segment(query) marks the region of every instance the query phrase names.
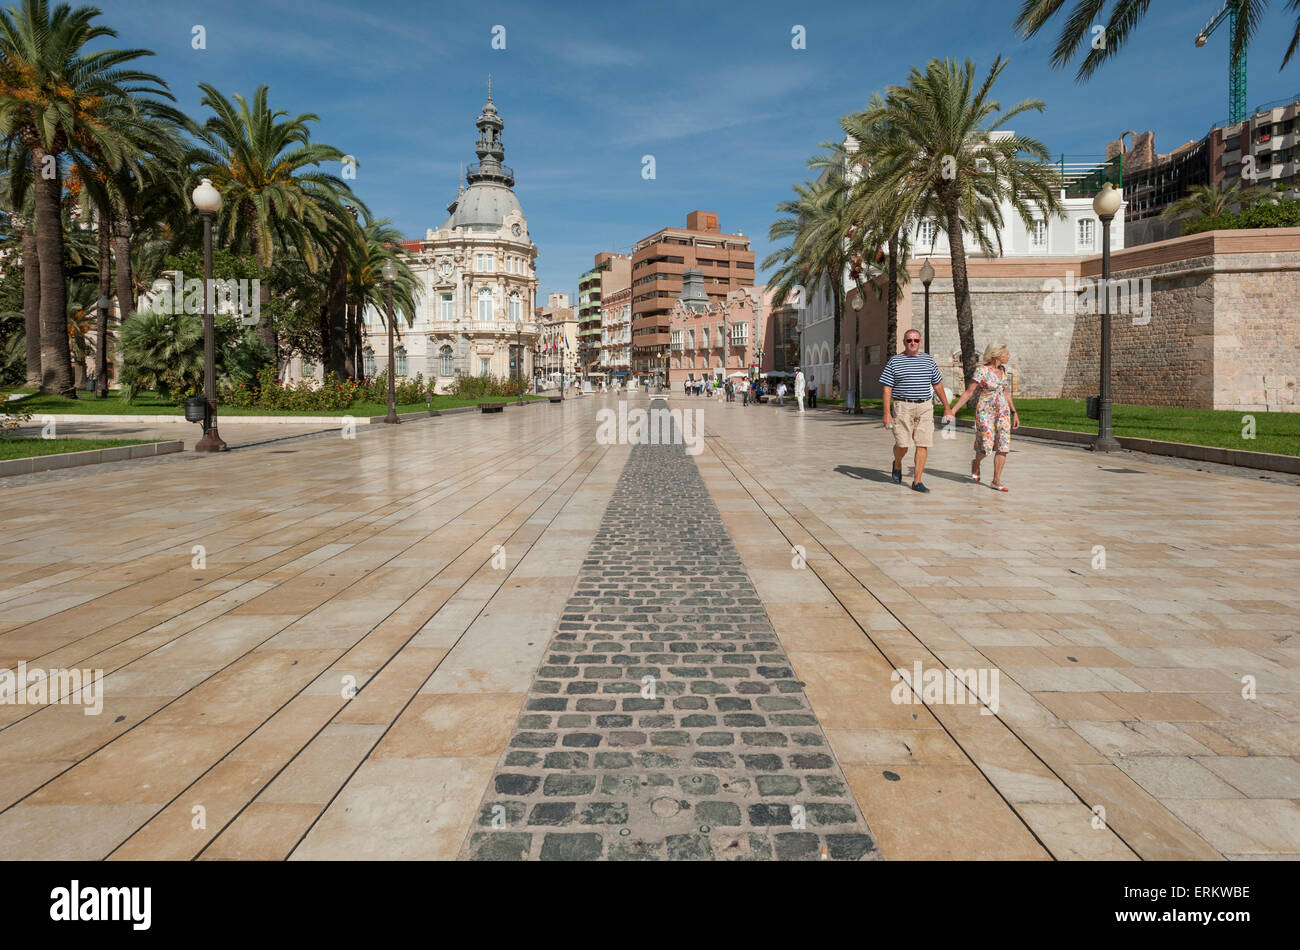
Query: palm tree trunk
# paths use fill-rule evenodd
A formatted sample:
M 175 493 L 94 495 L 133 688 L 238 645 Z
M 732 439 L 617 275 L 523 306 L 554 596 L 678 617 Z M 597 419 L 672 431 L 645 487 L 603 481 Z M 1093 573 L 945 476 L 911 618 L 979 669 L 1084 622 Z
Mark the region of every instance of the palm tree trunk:
M 941 197 L 948 226 L 954 295 L 956 306 L 957 323 L 964 378 L 962 388 L 968 386 L 978 367 L 978 362 L 973 333 L 973 313 L 970 296 L 964 247 L 964 240 L 958 208 L 957 190 L 953 189 Z
M 344 244 L 340 241 L 331 265 L 329 291 L 326 306 L 326 330 L 328 335 L 325 341 L 324 357 L 326 369 L 340 379 L 352 377 L 349 343 L 349 327 L 347 317 L 347 270 Z
M 276 334 L 274 323 L 266 306 L 270 296 L 270 289 L 266 281 L 260 281 L 259 286 L 259 312 L 263 313 L 257 327 L 257 333 L 269 351 L 272 364 L 276 369 L 277 375 L 281 375 Z M 252 256 L 255 261 L 262 263 L 260 254 L 261 244 L 261 239 L 256 227 L 251 230 L 250 237 Z
M 26 339 L 26 381 L 28 386 L 40 387 L 42 383 L 42 368 L 40 305 L 41 294 L 39 257 L 34 222 L 28 221 L 22 233 L 22 250 L 24 270 L 24 283 L 23 292 Z
M 96 217 L 99 260 L 98 264 L 98 281 L 99 299 L 96 306 L 97 311 L 96 334 L 96 394 L 98 398 L 106 398 L 108 389 L 108 309 L 112 290 L 111 247 L 112 241 L 108 224 L 103 215 L 97 212 Z
M 119 323 L 119 329 L 134 310 L 134 290 L 132 268 L 130 256 L 131 250 L 132 224 L 129 215 L 119 211 L 113 214 L 113 247 L 114 273 Z
M 53 177 L 44 177 L 46 151 L 37 144 L 30 147 L 35 173 L 33 182 L 36 216 L 37 246 L 40 265 L 40 300 L 42 391 L 69 398 L 76 398 L 68 336 L 66 289 L 63 261 L 63 240 L 61 214 L 61 182 L 55 156 Z
M 888 269 L 887 312 L 887 358 L 896 352 L 898 308 L 898 240 L 897 233 L 893 233 L 888 242 Z

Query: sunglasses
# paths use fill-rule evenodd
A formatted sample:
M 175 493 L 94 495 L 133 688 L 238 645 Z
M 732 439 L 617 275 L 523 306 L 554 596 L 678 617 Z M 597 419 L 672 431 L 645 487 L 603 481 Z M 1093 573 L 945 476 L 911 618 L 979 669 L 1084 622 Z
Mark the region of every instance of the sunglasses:
M 918 344 L 922 341 L 919 339 L 905 339 L 904 343 L 910 344 L 914 343 Z

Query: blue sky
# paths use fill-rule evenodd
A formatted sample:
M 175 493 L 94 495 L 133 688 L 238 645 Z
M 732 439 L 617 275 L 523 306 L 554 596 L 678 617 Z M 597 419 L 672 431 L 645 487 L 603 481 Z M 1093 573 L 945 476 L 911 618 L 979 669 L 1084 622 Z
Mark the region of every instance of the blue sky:
M 1162 153 L 1200 136 L 1227 115 L 1227 27 L 1200 50 L 1192 41 L 1221 0 L 1158 0 L 1122 56 L 1083 86 L 1048 65 L 1055 29 L 1027 43 L 1010 29 L 1019 0 L 927 0 L 816 3 L 746 2 L 465 3 L 268 0 L 115 0 L 101 4 L 104 20 L 120 32 L 115 45 L 152 49 L 146 68 L 166 78 L 183 109 L 200 117 L 198 81 L 247 95 L 267 82 L 273 108 L 319 114 L 315 137 L 357 157 L 360 166 L 353 186 L 377 216 L 390 218 L 410 238 L 440 224 L 456 191 L 460 164 L 474 161 L 475 119 L 485 99 L 488 73 L 505 126 L 506 162 L 516 170 L 516 188 L 538 248 L 541 285 L 570 293 L 598 250 L 623 250 L 660 227 L 684 225 L 688 211 L 717 210 L 723 230 L 751 235 L 760 261 L 772 248 L 765 238 L 776 206 L 807 173 L 805 162 L 821 142 L 839 135 L 838 118 L 933 57 L 972 58 L 982 74 L 999 52 L 1011 59 L 995 91 L 1005 108 L 1029 96 L 1045 100 L 1045 112 L 1018 117 L 1012 126 L 1075 160 L 1104 156 L 1105 143 L 1126 130 L 1154 129 Z M 1249 55 L 1249 105 L 1300 94 L 1300 61 L 1277 71 L 1294 16 L 1275 0 Z M 207 49 L 192 49 L 193 26 L 204 26 Z M 641 177 L 644 155 L 655 156 L 656 179 Z M 806 30 L 806 49 L 791 48 L 793 26 Z M 492 49 L 493 27 L 505 26 L 505 50 Z

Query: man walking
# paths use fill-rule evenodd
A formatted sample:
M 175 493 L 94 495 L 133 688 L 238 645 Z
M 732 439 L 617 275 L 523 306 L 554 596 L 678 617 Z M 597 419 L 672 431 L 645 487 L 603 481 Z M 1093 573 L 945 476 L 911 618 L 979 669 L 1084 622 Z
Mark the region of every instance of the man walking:
M 795 376 L 794 387 L 794 394 L 799 406 L 799 412 L 805 412 L 804 404 L 807 394 L 807 381 L 801 369 L 797 367 Z
M 937 365 L 929 354 L 920 352 L 921 336 L 917 330 L 907 330 L 904 337 L 905 351 L 890 357 L 880 378 L 883 389 L 883 425 L 894 433 L 892 478 L 897 485 L 902 483 L 902 464 L 909 448 L 915 447 L 913 490 L 924 493 L 930 491 L 921 481 L 934 431 L 933 397 L 937 395 L 943 406 L 945 415 L 950 411 L 947 397 Z M 892 403 L 898 403 L 896 414 Z
M 808 388 L 809 408 L 816 408 L 817 404 L 817 388 L 815 378 L 816 377 L 810 374 L 808 382 Z

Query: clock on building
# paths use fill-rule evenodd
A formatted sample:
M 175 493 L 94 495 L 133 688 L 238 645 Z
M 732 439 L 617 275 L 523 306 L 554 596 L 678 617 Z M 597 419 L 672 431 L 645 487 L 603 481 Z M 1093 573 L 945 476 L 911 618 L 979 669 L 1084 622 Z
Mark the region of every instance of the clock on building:
M 515 223 L 511 229 L 512 233 L 515 237 L 519 237 L 522 233 L 522 229 L 518 223 Z

